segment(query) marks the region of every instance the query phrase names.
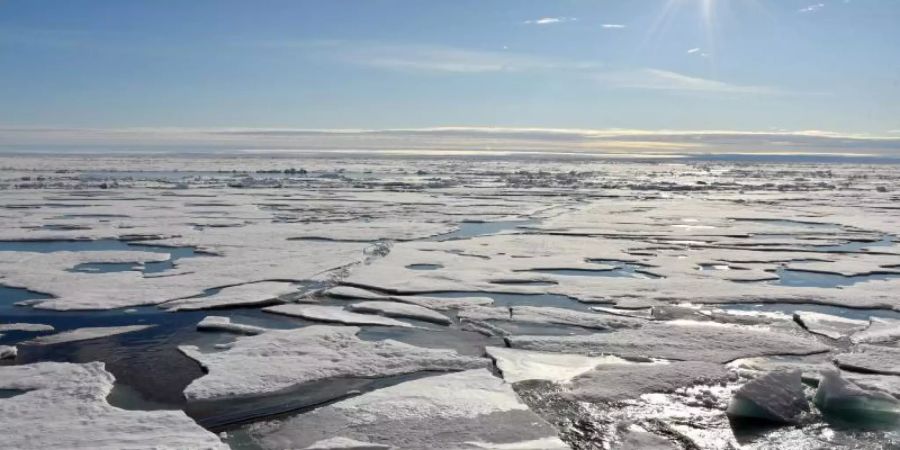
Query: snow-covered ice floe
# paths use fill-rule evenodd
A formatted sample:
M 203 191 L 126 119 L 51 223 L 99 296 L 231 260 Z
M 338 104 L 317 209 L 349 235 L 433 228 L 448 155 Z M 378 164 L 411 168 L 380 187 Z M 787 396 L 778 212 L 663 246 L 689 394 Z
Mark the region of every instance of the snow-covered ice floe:
M 413 319 L 444 325 L 449 325 L 453 321 L 446 316 L 423 306 L 386 301 L 364 301 L 366 302 L 355 303 L 347 306 L 346 310 L 367 314 L 379 314 L 390 317 Z
M 0 324 L 0 332 L 16 331 L 35 332 L 41 332 L 54 331 L 55 328 L 53 326 L 44 324 L 22 323 L 9 323 L 7 324 Z
M 153 327 L 153 325 L 131 325 L 127 326 L 101 327 L 92 327 L 80 328 L 54 334 L 37 337 L 23 343 L 27 345 L 48 345 L 96 339 L 121 334 L 141 331 Z
M 18 352 L 17 347 L 13 346 L 5 345 L 0 345 L 0 359 L 9 359 L 16 358 Z
M 313 381 L 341 377 L 383 377 L 423 371 L 450 371 L 484 367 L 490 362 L 486 359 L 459 355 L 453 350 L 427 349 L 391 340 L 365 341 L 355 336 L 360 328 L 354 327 L 317 325 L 298 329 L 269 331 L 259 335 L 239 338 L 227 350 L 204 354 L 195 346 L 178 347 L 184 354 L 200 363 L 209 373 L 193 381 L 184 391 L 188 400 L 208 400 L 234 397 L 272 394 Z
M 828 351 L 829 347 L 812 339 L 763 329 L 733 325 L 720 325 L 704 323 L 690 323 L 676 324 L 664 323 L 647 325 L 641 328 L 620 330 L 608 333 L 570 336 L 511 336 L 507 338 L 513 348 L 532 350 L 581 354 L 591 356 L 609 354 L 629 358 L 647 357 L 680 360 L 709 361 L 724 363 L 740 358 L 770 355 L 805 355 Z
M 613 356 L 604 356 L 590 357 L 581 355 L 560 353 L 550 353 L 513 349 L 502 347 L 486 347 L 485 352 L 494 360 L 497 367 L 501 372 L 504 380 L 511 383 L 527 380 L 544 380 L 558 382 L 565 382 L 602 364 L 606 365 L 615 364 L 635 364 L 624 359 Z
M 224 288 L 212 295 L 185 298 L 164 303 L 161 307 L 173 311 L 207 309 L 268 304 L 277 302 L 277 297 L 296 292 L 297 288 L 292 283 L 280 282 L 258 282 Z
M 345 448 L 334 446 L 335 437 L 340 437 L 342 442 L 357 445 L 364 443 L 370 447 L 347 447 L 352 448 L 389 448 L 399 450 L 444 449 L 473 449 L 560 450 L 570 448 L 558 438 L 556 430 L 520 401 L 510 386 L 484 369 L 479 369 L 417 379 L 350 398 L 280 422 L 259 424 L 250 431 L 264 449 L 301 448 Z
M 229 448 L 214 434 L 200 427 L 182 411 L 146 411 L 126 410 L 111 406 L 106 399 L 113 387 L 115 379 L 98 361 L 82 364 L 44 362 L 27 365 L 0 367 L 0 389 L 18 390 L 23 392 L 8 398 L 0 398 L 0 415 L 3 431 L 1 447 L 22 450 L 64 449 L 111 450 L 146 448 L 173 450 L 193 449 L 198 450 L 225 450 Z
M 827 314 L 808 311 L 795 311 L 794 316 L 795 320 L 808 330 L 813 333 L 819 334 L 834 339 L 838 339 L 845 338 L 868 327 L 870 321 L 853 319 Z
M 205 316 L 197 325 L 197 329 L 204 331 L 224 331 L 239 334 L 252 335 L 261 334 L 269 329 L 252 325 L 233 323 L 229 317 L 219 316 Z
M 850 370 L 873 373 L 878 373 L 890 375 L 900 375 L 900 348 L 863 344 L 853 348 L 851 352 L 839 354 L 835 356 L 835 362 L 839 367 Z
M 362 314 L 349 311 L 342 307 L 336 306 L 297 304 L 285 304 L 263 308 L 263 311 L 278 314 L 302 318 L 308 320 L 349 325 L 366 325 L 383 326 L 414 327 L 411 324 L 386 317 L 370 314 Z

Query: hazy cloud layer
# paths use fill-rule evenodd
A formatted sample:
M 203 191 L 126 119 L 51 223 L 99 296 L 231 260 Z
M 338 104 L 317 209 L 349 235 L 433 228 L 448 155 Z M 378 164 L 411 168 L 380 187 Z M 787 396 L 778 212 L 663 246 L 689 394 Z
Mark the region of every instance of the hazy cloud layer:
M 808 153 L 900 156 L 900 136 L 875 136 L 817 131 L 684 131 L 662 130 L 516 128 L 457 127 L 370 130 L 360 129 L 326 130 L 225 128 L 211 129 L 161 128 L 104 129 L 46 128 L 10 128 L 0 128 L 0 151 L 144 151 L 151 150 L 181 152 L 200 151 L 239 151 L 243 150 L 300 151 L 466 152 L 554 152 L 577 153 L 670 154 L 773 153 Z

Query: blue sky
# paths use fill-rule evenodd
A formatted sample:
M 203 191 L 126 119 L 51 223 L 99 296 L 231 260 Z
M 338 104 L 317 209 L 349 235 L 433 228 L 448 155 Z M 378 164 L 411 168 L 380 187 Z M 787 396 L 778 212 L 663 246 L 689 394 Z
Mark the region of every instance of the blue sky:
M 900 137 L 900 2 L 889 0 L 648 0 L 637 1 L 419 0 L 176 1 L 0 0 L 0 146 L 47 145 L 57 136 L 85 140 L 75 130 L 89 130 L 97 141 L 115 143 L 116 130 L 152 130 L 151 142 L 165 129 L 179 128 L 163 140 L 208 139 L 209 129 L 414 129 L 444 127 L 522 129 L 643 130 L 652 135 L 703 130 L 763 133 L 770 142 L 792 132 L 827 138 Z M 185 129 L 204 130 L 205 135 L 185 137 Z

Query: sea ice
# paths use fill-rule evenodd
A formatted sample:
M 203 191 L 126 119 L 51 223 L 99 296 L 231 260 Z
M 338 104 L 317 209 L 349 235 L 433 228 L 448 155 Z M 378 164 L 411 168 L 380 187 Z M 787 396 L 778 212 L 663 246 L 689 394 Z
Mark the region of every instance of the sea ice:
M 810 332 L 818 334 L 834 339 L 841 339 L 864 329 L 869 326 L 869 321 L 851 319 L 833 315 L 807 311 L 796 311 L 794 314 L 794 319 Z
M 4 430 L 0 447 L 23 450 L 54 449 L 114 450 L 127 449 L 156 449 L 179 450 L 185 449 L 224 450 L 229 448 L 214 434 L 200 427 L 182 411 L 148 411 L 126 410 L 111 406 L 106 400 L 113 387 L 115 379 L 99 361 L 82 364 L 44 362 L 26 365 L 0 367 L 0 389 L 23 390 L 22 394 L 0 400 L 0 413 Z
M 312 381 L 341 377 L 382 377 L 427 370 L 442 371 L 461 370 L 483 367 L 488 364 L 488 359 L 462 356 L 451 350 L 422 348 L 392 340 L 364 341 L 355 336 L 360 328 L 354 327 L 317 325 L 291 330 L 273 330 L 259 335 L 240 338 L 223 351 L 202 354 L 196 346 L 180 346 L 180 350 L 206 368 L 208 374 L 194 381 L 185 390 L 186 398 L 193 400 L 215 399 L 229 397 L 271 394 Z
M 567 382 L 576 376 L 588 371 L 599 365 L 628 364 L 635 364 L 626 360 L 613 356 L 606 356 L 590 357 L 572 354 L 554 353 L 548 353 L 489 346 L 484 350 L 491 357 L 507 382 L 514 383 L 525 380 L 546 380 L 556 382 Z
M 651 357 L 678 360 L 709 361 L 725 363 L 739 358 L 770 355 L 803 355 L 825 352 L 830 348 L 812 339 L 749 327 L 689 322 L 684 324 L 651 324 L 638 329 L 629 329 L 597 334 L 569 336 L 511 336 L 507 338 L 513 348 L 542 351 L 582 354 L 590 356 L 608 354 L 629 358 Z
M 886 374 L 891 375 L 900 375 L 900 348 L 889 347 L 863 344 L 853 348 L 851 352 L 838 354 L 835 358 L 835 363 L 840 367 L 844 369 L 865 372 Z
M 335 436 L 384 445 L 397 450 L 446 449 L 480 449 L 561 450 L 570 448 L 558 438 L 555 429 L 527 408 L 518 398 L 510 386 L 483 368 L 451 374 L 427 377 L 374 391 L 329 405 L 278 423 L 263 424 L 252 429 L 262 447 L 268 449 L 302 448 Z
M 277 303 L 280 296 L 297 292 L 297 288 L 295 284 L 284 282 L 259 282 L 224 288 L 212 295 L 185 298 L 167 302 L 161 305 L 163 308 L 173 311 L 207 309 Z
M 801 378 L 801 370 L 770 372 L 745 384 L 735 392 L 729 404 L 727 412 L 729 416 L 735 417 L 766 420 L 775 422 L 794 423 L 802 413 L 809 411 L 809 407 Z
M 432 309 L 443 310 L 463 308 L 473 306 L 483 306 L 492 304 L 494 300 L 489 297 L 433 297 L 417 295 L 388 295 L 349 286 L 338 286 L 325 290 L 324 294 L 336 298 L 387 301 L 392 301 L 412 304 Z
M 413 325 L 393 319 L 376 315 L 355 313 L 338 306 L 312 305 L 301 304 L 284 304 L 263 308 L 263 311 L 284 315 L 303 318 L 308 320 L 332 323 L 339 323 L 349 325 L 364 325 L 387 326 L 412 327 Z
M 355 303 L 347 306 L 346 310 L 367 314 L 379 314 L 390 317 L 413 319 L 445 325 L 453 323 L 449 318 L 428 308 L 412 304 L 399 303 L 388 301 L 364 301 L 366 302 Z
M 598 402 L 609 402 L 636 398 L 644 394 L 655 393 L 668 393 L 682 387 L 700 384 L 716 384 L 727 379 L 730 375 L 722 364 L 694 361 L 687 361 L 668 364 L 612 365 L 600 365 L 574 378 L 567 387 L 567 396 L 577 401 Z
M 197 325 L 197 329 L 207 331 L 222 331 L 248 335 L 254 335 L 262 333 L 269 330 L 266 328 L 244 324 L 233 323 L 229 317 L 219 316 L 205 316 Z
M 855 344 L 866 343 L 882 343 L 893 342 L 900 339 L 900 320 L 892 319 L 888 319 L 872 317 L 870 320 L 870 325 L 865 329 L 853 334 L 850 338 L 851 342 Z
M 0 345 L 0 359 L 12 359 L 16 358 L 17 354 L 17 347 L 13 346 L 4 345 Z
M 155 325 L 131 325 L 129 326 L 97 327 L 92 327 L 80 328 L 49 335 L 37 337 L 23 343 L 26 345 L 48 345 L 88 340 L 144 330 L 152 327 Z
M 9 323 L 7 324 L 0 324 L 0 332 L 17 331 L 33 332 L 37 332 L 54 331 L 54 327 L 50 325 L 43 324 L 21 323 Z
M 815 404 L 826 416 L 839 421 L 856 424 L 865 427 L 894 426 L 900 419 L 900 401 L 890 395 L 880 392 L 864 390 L 857 385 L 842 378 L 838 371 L 827 371 L 822 373 L 815 397 Z

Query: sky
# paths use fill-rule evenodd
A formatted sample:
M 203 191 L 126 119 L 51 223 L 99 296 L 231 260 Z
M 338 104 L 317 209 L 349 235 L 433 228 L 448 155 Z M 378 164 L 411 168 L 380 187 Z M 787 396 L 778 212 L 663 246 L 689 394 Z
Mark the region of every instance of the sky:
M 188 0 L 0 0 L 0 150 L 83 148 L 393 149 L 398 150 L 444 149 L 467 150 L 502 149 L 617 152 L 746 151 L 900 154 L 900 1 L 890 0 L 439 0 Z

